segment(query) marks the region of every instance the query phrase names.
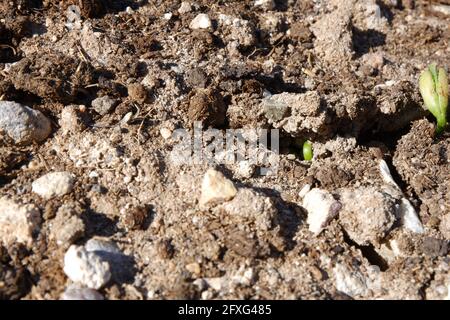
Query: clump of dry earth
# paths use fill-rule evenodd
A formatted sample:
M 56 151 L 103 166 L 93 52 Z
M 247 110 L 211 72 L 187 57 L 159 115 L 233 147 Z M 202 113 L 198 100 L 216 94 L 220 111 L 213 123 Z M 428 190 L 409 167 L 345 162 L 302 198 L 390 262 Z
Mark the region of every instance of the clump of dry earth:
M 205 1 L 13 0 L 0 3 L 0 299 L 448 299 L 450 295 L 449 241 L 450 237 L 450 209 L 449 132 L 435 136 L 433 120 L 423 108 L 416 81 L 421 70 L 433 60 L 448 69 L 450 6 L 443 1 L 262 1 Z M 199 120 L 205 129 L 277 128 L 280 133 L 280 154 L 277 175 L 261 175 L 261 167 L 246 160 L 236 163 L 184 163 L 171 152 L 179 142 L 173 133 L 182 128 L 193 130 Z M 314 160 L 302 161 L 301 145 L 307 138 L 313 142 Z

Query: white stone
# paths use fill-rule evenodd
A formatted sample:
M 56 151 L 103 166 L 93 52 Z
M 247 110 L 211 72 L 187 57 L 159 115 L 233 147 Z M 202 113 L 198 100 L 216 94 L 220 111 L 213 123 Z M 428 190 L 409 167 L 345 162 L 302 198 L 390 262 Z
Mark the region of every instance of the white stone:
M 423 233 L 424 229 L 422 224 L 414 208 L 411 204 L 409 200 L 402 196 L 404 194 L 393 178 L 388 167 L 387 163 L 382 159 L 379 164 L 379 168 L 383 181 L 388 185 L 395 189 L 393 190 L 385 190 L 394 197 L 400 194 L 400 204 L 397 211 L 397 214 L 403 227 L 415 233 Z
M 367 294 L 368 290 L 365 277 L 357 270 L 351 270 L 350 268 L 343 264 L 338 263 L 333 270 L 334 275 L 335 279 L 335 285 L 337 290 L 341 292 L 346 294 L 351 297 L 359 296 L 363 296 Z
M 216 277 L 212 278 L 203 278 L 203 279 L 209 287 L 215 290 L 216 291 L 221 291 L 225 284 L 226 280 L 224 277 Z
M 307 222 L 309 226 L 309 230 L 316 235 L 320 234 L 323 229 L 325 228 L 329 221 L 335 217 L 339 211 L 341 205 L 333 197 L 328 191 L 316 188 L 314 188 L 305 194 L 302 205 L 308 213 Z
M 380 173 L 384 182 L 394 187 L 399 190 L 401 189 L 399 187 L 393 178 L 391 174 L 388 166 L 384 159 L 379 162 L 379 167 Z
M 15 102 L 9 101 L 0 101 L 0 135 L 3 130 L 16 144 L 29 144 L 33 142 L 40 142 L 46 139 L 51 132 L 51 125 L 50 120 L 45 117 L 41 112 Z
M 7 243 L 17 242 L 30 245 L 33 240 L 33 233 L 38 230 L 41 219 L 39 210 L 35 205 L 31 204 L 22 205 L 13 200 L 3 197 L 0 200 L 0 242 Z
M 201 190 L 201 195 L 199 201 L 200 205 L 215 204 L 227 201 L 233 199 L 237 192 L 237 190 L 234 185 L 233 182 L 228 179 L 220 172 L 213 169 L 208 169 L 203 179 Z
M 108 262 L 102 260 L 96 253 L 87 251 L 84 247 L 80 246 L 72 245 L 65 254 L 64 261 L 64 272 L 74 283 L 79 283 L 92 289 L 99 289 L 105 285 L 111 278 L 110 266 Z
M 268 10 L 271 10 L 275 8 L 275 1 L 273 0 L 255 0 L 255 4 L 253 5 L 262 7 Z
M 126 13 L 131 15 L 132 13 L 133 15 L 134 11 L 130 6 L 127 6 L 125 12 L 126 10 Z
M 189 26 L 189 28 L 194 29 L 192 30 L 201 29 L 206 29 L 211 28 L 212 24 L 211 20 L 207 14 L 198 14 L 191 22 Z
M 183 1 L 181 4 L 179 9 L 178 10 L 179 13 L 181 14 L 185 14 L 191 11 L 192 7 L 190 3 L 186 1 Z
M 415 233 L 424 233 L 424 229 L 422 224 L 414 208 L 411 204 L 406 198 L 402 198 L 401 201 L 398 212 L 402 226 L 407 229 Z
M 161 128 L 160 131 L 160 133 L 163 138 L 163 139 L 167 140 L 168 139 L 172 136 L 172 131 L 170 129 L 166 128 Z
M 446 15 L 450 15 L 450 5 L 444 4 L 435 4 L 437 5 L 432 5 L 431 8 L 434 11 L 439 12 Z M 450 290 L 449 292 L 449 297 L 450 295 Z
M 311 189 L 311 185 L 309 184 L 305 184 L 300 191 L 298 195 L 299 195 L 300 198 L 304 198 L 304 197 Z
M 45 175 L 39 178 L 32 183 L 32 191 L 45 199 L 50 199 L 54 197 L 61 196 L 71 192 L 73 188 L 74 178 L 72 174 L 68 172 L 53 172 Z

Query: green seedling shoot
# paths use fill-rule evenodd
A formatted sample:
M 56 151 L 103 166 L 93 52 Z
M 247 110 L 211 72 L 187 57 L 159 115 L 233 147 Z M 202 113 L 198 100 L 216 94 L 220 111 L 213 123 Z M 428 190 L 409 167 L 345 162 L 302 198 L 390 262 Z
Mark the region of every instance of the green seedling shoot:
M 448 89 L 448 80 L 446 72 L 443 68 L 437 68 L 435 63 L 431 63 L 428 68 L 421 73 L 419 80 L 419 88 L 426 107 L 433 115 L 437 120 L 436 134 L 439 134 L 443 131 L 447 124 Z
M 313 152 L 312 145 L 311 141 L 307 140 L 306 140 L 303 145 L 303 156 L 304 160 L 311 161 L 313 157 Z

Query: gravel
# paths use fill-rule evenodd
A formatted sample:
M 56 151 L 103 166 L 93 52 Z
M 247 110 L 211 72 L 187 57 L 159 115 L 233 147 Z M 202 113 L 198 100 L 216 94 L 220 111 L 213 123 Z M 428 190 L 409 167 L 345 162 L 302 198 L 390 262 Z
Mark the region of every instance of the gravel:
M 28 107 L 18 103 L 10 101 L 0 101 L 0 131 L 4 131 L 16 144 L 30 144 L 33 142 L 40 142 L 46 139 L 51 134 L 51 125 L 50 120 L 45 117 L 40 111 L 34 110 Z

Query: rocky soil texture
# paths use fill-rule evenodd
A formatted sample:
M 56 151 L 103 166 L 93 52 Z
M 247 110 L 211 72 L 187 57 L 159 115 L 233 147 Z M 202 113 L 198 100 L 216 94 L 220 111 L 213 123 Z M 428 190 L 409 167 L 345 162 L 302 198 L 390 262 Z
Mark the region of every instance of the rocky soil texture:
M 2 0 L 0 4 L 0 299 L 450 299 L 450 132 L 435 136 L 433 117 L 424 109 L 418 88 L 418 75 L 431 61 L 450 69 L 450 4 L 445 0 L 424 1 L 416 0 L 226 0 L 122 0 Z M 189 165 L 172 156 L 178 142 L 173 133 L 178 129 L 192 129 L 199 120 L 205 128 L 228 129 L 254 128 L 279 129 L 280 149 L 278 172 L 261 176 L 262 170 L 248 159 L 236 163 L 216 164 L 205 161 Z M 314 159 L 303 161 L 300 148 L 306 139 L 313 142 Z

